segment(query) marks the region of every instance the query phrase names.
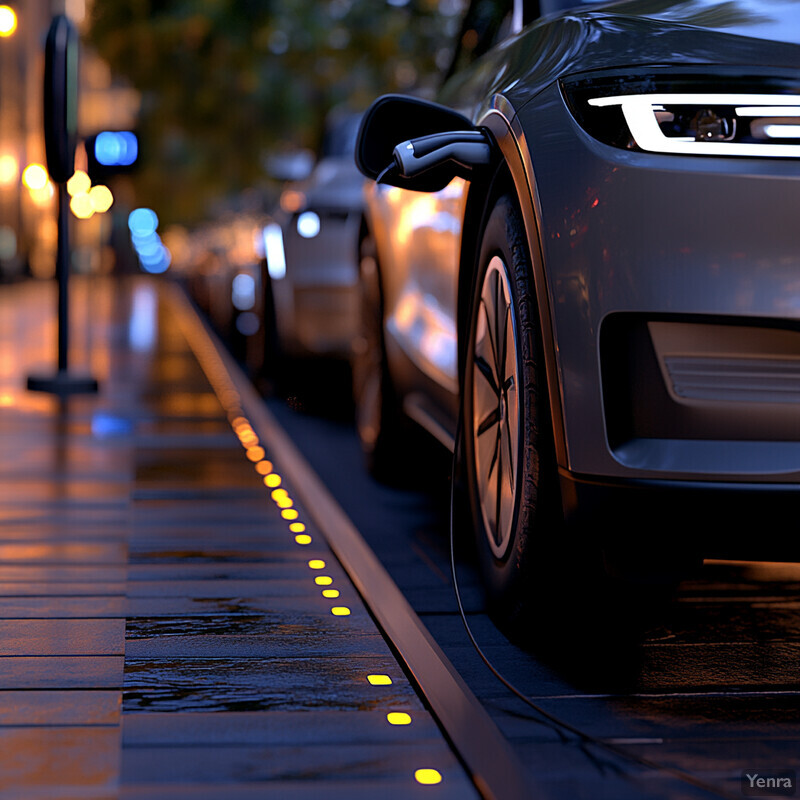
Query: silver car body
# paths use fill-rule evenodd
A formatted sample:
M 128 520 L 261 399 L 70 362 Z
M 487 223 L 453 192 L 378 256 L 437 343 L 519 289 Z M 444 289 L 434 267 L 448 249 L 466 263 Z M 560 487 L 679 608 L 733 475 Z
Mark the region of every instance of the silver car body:
M 557 457 L 567 507 L 584 486 L 620 484 L 671 487 L 795 490 L 800 474 L 800 159 L 794 150 L 789 157 L 651 152 L 613 147 L 589 134 L 571 109 L 564 82 L 573 76 L 620 75 L 619 84 L 650 74 L 699 73 L 723 94 L 743 75 L 757 82 L 776 79 L 800 92 L 800 4 L 781 2 L 665 2 L 656 4 L 633 1 L 580 8 L 543 19 L 503 42 L 446 86 L 439 100 L 491 131 L 508 165 L 520 203 L 533 259 Z M 371 184 L 368 190 L 367 221 L 376 238 L 382 269 L 386 347 L 392 374 L 407 412 L 452 447 L 458 410 L 459 348 L 464 288 L 459 282 L 462 246 L 476 223 L 468 209 L 473 186 L 457 178 L 443 192 L 425 194 Z M 755 96 L 736 89 L 744 102 Z

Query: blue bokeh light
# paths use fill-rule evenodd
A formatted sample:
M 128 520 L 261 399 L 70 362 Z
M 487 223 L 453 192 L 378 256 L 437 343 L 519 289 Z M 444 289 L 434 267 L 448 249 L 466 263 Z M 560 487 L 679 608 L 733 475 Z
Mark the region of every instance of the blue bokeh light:
M 131 212 L 128 218 L 128 224 L 131 234 L 131 241 L 138 256 L 141 268 L 146 272 L 153 274 L 163 273 L 169 268 L 172 258 L 170 251 L 164 245 L 157 231 L 158 223 L 158 218 L 153 210 L 146 208 L 138 208 Z
M 135 235 L 146 236 L 155 232 L 158 226 L 158 218 L 155 212 L 150 209 L 141 207 L 136 209 L 131 212 L 128 218 L 128 226 L 131 233 Z
M 135 162 L 138 156 L 138 141 L 136 135 L 129 131 L 119 132 L 104 131 L 96 136 L 94 148 L 96 161 L 104 166 L 130 166 Z

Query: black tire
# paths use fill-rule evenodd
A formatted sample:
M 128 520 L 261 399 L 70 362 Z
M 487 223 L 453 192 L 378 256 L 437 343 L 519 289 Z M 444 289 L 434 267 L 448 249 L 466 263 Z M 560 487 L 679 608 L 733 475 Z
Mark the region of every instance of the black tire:
M 359 245 L 359 335 L 354 347 L 352 370 L 356 429 L 369 473 L 380 481 L 393 484 L 401 481 L 408 461 L 409 449 L 408 437 L 410 425 L 403 413 L 388 370 L 383 324 L 383 303 L 375 240 L 366 231 Z
M 478 557 L 490 612 L 503 627 L 516 631 L 529 626 L 534 620 L 538 599 L 545 590 L 562 537 L 561 508 L 544 367 L 542 343 L 528 247 L 520 210 L 514 197 L 505 194 L 496 200 L 482 233 L 470 309 L 462 400 L 462 461 Z M 507 304 L 492 320 L 492 301 L 496 310 Z M 515 356 L 509 354 L 512 344 Z
M 502 195 L 495 202 L 482 233 L 470 309 L 462 400 L 462 424 L 460 470 L 466 487 L 478 561 L 490 613 L 498 624 L 516 640 L 563 644 L 565 627 L 588 640 L 598 636 L 617 641 L 634 639 L 670 600 L 688 562 L 678 554 L 656 558 L 631 546 L 616 551 L 603 547 L 600 531 L 564 526 L 539 320 L 530 253 L 519 206 L 514 196 Z M 517 395 L 516 463 L 509 486 L 508 510 L 492 519 L 487 512 L 492 496 L 480 472 L 490 450 L 480 440 L 496 432 L 498 442 L 511 427 L 512 416 L 508 396 L 496 391 L 497 411 L 491 407 L 491 378 L 484 378 L 487 352 L 481 326 L 488 329 L 487 284 L 505 282 L 508 319 L 513 335 L 505 340 L 515 348 Z M 495 384 L 508 384 L 509 359 L 503 359 L 503 376 L 495 364 Z

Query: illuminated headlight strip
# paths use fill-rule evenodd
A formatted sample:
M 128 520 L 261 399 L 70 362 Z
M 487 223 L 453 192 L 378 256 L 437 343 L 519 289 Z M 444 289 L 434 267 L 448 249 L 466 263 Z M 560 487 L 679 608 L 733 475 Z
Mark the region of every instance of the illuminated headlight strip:
M 764 135 L 768 138 L 780 138 L 784 139 L 789 138 L 800 138 L 800 125 L 774 124 L 768 124 L 763 127 Z
M 741 142 L 707 141 L 696 141 L 691 139 L 665 136 L 658 123 L 655 112 L 670 106 L 691 106 L 706 108 L 717 106 L 733 107 L 744 112 L 741 116 L 776 116 L 776 112 L 783 118 L 800 118 L 800 109 L 797 96 L 764 94 L 697 93 L 655 93 L 593 98 L 588 100 L 589 105 L 597 107 L 619 106 L 635 142 L 643 150 L 652 152 L 691 155 L 707 155 L 765 157 L 800 157 L 800 144 L 768 144 Z

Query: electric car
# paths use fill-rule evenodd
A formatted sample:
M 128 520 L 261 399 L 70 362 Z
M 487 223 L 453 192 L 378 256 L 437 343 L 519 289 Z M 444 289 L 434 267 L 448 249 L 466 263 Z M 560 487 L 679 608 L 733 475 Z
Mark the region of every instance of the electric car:
M 363 178 L 354 165 L 353 152 L 361 115 L 334 111 L 328 116 L 325 137 L 319 158 L 304 179 L 285 183 L 278 206 L 264 230 L 267 275 L 265 282 L 268 323 L 274 330 L 276 350 L 284 356 L 319 356 L 348 360 L 356 331 L 358 270 L 357 263 L 359 225 L 363 210 Z
M 796 559 L 795 536 L 782 520 L 794 519 L 800 481 L 800 3 L 776 1 L 667 0 L 575 5 L 543 0 L 539 9 L 518 3 L 494 29 L 498 42 L 450 76 L 435 102 L 389 94 L 375 101 L 363 118 L 356 162 L 369 179 L 360 239 L 361 333 L 353 370 L 358 432 L 372 471 L 385 475 L 405 462 L 410 419 L 455 452 L 490 600 L 506 617 L 530 613 L 536 585 L 578 582 L 576 562 L 594 548 L 603 573 L 648 582 L 659 569 L 710 556 Z

